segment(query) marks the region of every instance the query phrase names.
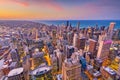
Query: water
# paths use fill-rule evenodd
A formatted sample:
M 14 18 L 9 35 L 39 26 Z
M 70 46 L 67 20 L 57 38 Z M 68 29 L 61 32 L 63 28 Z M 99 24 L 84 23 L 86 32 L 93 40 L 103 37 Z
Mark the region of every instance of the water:
M 120 20 L 69 20 L 69 21 L 73 27 L 76 27 L 77 23 L 80 22 L 80 27 L 83 27 L 81 28 L 91 26 L 93 26 L 91 27 L 96 26 L 97 23 L 98 27 L 103 26 L 104 26 L 108 27 L 111 22 L 115 22 L 116 23 L 115 28 L 118 29 L 119 28 L 120 30 Z M 68 20 L 34 20 L 34 22 L 45 23 L 43 24 L 52 25 L 52 24 L 55 25 L 62 25 L 62 24 L 66 25 L 66 21 Z

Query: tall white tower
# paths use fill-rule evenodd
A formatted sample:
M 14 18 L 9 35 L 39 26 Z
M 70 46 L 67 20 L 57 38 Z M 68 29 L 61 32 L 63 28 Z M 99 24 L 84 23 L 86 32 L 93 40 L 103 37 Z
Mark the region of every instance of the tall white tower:
M 75 33 L 73 39 L 73 46 L 76 47 L 77 47 L 77 45 L 78 35 L 79 34 Z
M 115 23 L 113 22 L 111 22 L 108 30 L 108 35 L 110 39 L 111 39 L 113 35 L 113 31 L 115 26 Z

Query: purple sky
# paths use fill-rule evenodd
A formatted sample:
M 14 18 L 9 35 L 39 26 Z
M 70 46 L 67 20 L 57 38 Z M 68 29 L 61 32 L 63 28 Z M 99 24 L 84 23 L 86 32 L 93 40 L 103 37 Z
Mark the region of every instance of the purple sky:
M 91 20 L 98 19 L 120 19 L 120 0 L 0 0 L 0 19 L 40 19 L 44 20 L 48 19 L 85 19 L 93 19 Z

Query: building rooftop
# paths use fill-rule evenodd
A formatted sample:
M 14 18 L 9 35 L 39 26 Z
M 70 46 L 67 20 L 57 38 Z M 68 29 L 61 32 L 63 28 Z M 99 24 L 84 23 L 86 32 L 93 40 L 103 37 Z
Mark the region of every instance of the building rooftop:
M 40 67 L 39 67 L 34 70 L 29 74 L 34 75 L 35 75 L 35 76 L 44 74 L 52 69 L 51 68 L 50 66 L 42 66 Z
M 70 49 L 75 47 L 73 46 L 68 46 L 67 44 L 67 47 Z
M 55 77 L 57 77 L 57 80 L 62 80 L 62 76 L 63 75 L 59 74 Z
M 90 41 L 97 42 L 97 41 L 93 39 L 89 39 Z
M 74 60 L 70 58 L 65 60 L 65 64 L 67 67 L 71 67 L 77 65 L 79 65 L 79 62 L 76 60 Z
M 9 72 L 8 77 L 9 77 L 21 74 L 23 72 L 23 68 L 22 67 L 14 69 Z
M 115 75 L 117 73 L 109 67 L 104 67 L 103 69 L 109 73 L 111 75 Z

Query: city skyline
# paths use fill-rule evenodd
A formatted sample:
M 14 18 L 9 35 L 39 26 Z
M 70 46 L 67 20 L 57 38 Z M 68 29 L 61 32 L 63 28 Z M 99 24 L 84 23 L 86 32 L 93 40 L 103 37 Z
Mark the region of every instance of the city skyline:
M 49 20 L 82 20 L 109 20 L 111 19 L 116 20 L 120 20 L 120 15 L 119 17 L 120 9 L 119 10 L 120 4 L 119 6 L 120 1 L 118 0 L 90 0 L 92 1 L 86 0 L 69 0 L 63 1 L 65 0 L 55 0 L 57 1 L 51 0 L 1 0 L 0 3 L 0 19 L 32 19 Z

